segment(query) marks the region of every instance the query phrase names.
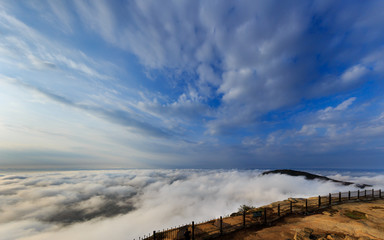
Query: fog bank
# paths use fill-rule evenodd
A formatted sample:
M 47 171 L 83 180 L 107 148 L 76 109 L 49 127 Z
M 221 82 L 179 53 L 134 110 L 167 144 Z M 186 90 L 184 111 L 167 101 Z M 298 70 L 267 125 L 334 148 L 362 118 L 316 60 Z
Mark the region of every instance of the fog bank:
M 0 236 L 5 239 L 133 239 L 153 231 L 195 221 L 201 221 L 235 212 L 241 204 L 260 206 L 290 197 L 306 197 L 333 192 L 356 190 L 353 186 L 344 186 L 329 182 L 314 181 L 306 180 L 302 177 L 294 177 L 283 175 L 271 175 L 261 176 L 261 170 L 109 170 L 104 171 L 41 172 L 27 173 L 7 173 L 0 175 Z M 384 175 L 373 173 L 323 172 L 329 177 L 340 180 L 371 184 L 377 189 L 383 188 Z

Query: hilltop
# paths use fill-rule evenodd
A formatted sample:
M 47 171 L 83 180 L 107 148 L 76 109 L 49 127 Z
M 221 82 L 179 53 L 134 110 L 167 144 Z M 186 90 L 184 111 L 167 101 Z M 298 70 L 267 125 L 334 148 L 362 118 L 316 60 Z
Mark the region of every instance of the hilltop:
M 356 184 L 352 182 L 349 182 L 337 180 L 323 176 L 310 173 L 302 171 L 299 171 L 287 169 L 279 169 L 277 170 L 267 171 L 262 173 L 262 175 L 277 174 L 282 174 L 292 176 L 302 176 L 306 178 L 308 180 L 314 180 L 329 181 L 333 182 L 347 186 L 352 185 L 354 185 L 359 188 L 363 189 L 366 187 L 372 187 L 372 185 L 366 184 Z
M 281 219 L 272 226 L 263 229 L 249 228 L 217 238 L 225 240 L 241 240 L 239 239 L 252 240 L 281 239 L 286 240 L 307 240 L 311 239 L 326 240 L 361 240 L 384 239 L 384 200 L 374 200 L 376 201 L 346 203 L 330 207 L 316 214 L 308 215 L 291 215 Z

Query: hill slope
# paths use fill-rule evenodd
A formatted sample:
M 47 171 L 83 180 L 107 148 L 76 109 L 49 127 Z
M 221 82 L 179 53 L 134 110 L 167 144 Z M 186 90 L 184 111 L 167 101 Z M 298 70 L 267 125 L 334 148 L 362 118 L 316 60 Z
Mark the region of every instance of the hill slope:
M 378 200 L 370 202 L 358 202 L 336 205 L 318 214 L 308 216 L 298 215 L 285 217 L 274 226 L 259 230 L 255 229 L 245 229 L 222 237 L 217 239 L 240 240 L 240 239 L 251 240 L 282 239 L 286 240 L 291 239 L 307 240 L 312 239 L 357 240 L 384 239 L 384 200 Z
M 357 187 L 362 189 L 366 187 L 372 187 L 372 185 L 364 184 L 356 184 L 352 182 L 349 182 L 332 179 L 325 176 L 318 175 L 302 171 L 291 170 L 289 169 L 277 169 L 279 170 L 267 171 L 262 173 L 262 175 L 275 174 L 282 174 L 292 176 L 302 176 L 306 178 L 308 180 L 313 180 L 330 181 L 347 186 L 355 184 L 354 185 Z

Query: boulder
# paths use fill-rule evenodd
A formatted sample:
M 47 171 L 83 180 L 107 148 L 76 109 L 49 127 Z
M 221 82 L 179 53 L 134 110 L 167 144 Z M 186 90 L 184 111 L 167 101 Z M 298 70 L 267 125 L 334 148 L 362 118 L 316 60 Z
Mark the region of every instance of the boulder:
M 311 238 L 312 232 L 313 234 L 313 229 L 307 228 L 303 228 L 305 229 L 296 232 L 294 236 L 294 240 L 310 240 Z

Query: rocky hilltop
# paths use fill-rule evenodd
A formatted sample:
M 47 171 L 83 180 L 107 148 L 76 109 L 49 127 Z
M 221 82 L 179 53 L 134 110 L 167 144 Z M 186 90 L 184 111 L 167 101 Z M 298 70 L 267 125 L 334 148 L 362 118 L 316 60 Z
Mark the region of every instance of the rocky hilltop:
M 323 176 L 310 173 L 302 171 L 299 171 L 287 169 L 277 169 L 279 170 L 267 171 L 262 173 L 262 175 L 277 174 L 282 174 L 292 176 L 301 176 L 308 180 L 314 180 L 329 181 L 337 183 L 345 186 L 354 185 L 358 188 L 364 189 L 366 187 L 372 187 L 372 185 L 366 184 L 356 184 L 352 182 L 349 182 L 337 180 Z
M 327 208 L 316 214 L 304 215 L 292 215 L 284 218 L 272 226 L 262 229 L 256 229 L 248 228 L 216 239 L 227 240 L 244 240 L 242 239 L 253 240 L 280 239 L 287 240 L 309 240 L 313 239 L 318 240 L 373 240 L 384 239 L 384 200 L 377 200 L 373 201 L 360 201 L 337 205 Z

